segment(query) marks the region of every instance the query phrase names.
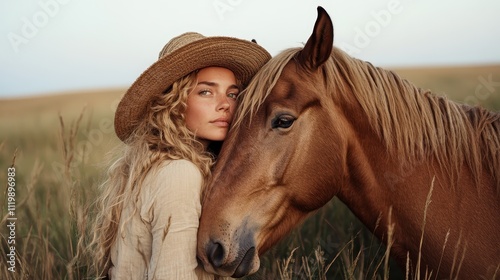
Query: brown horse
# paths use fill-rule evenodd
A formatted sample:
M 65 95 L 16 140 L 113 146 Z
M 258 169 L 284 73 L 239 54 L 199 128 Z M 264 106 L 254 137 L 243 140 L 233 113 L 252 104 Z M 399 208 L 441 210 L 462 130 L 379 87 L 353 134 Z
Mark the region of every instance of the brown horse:
M 498 276 L 500 261 L 500 114 L 458 104 L 420 89 L 393 73 L 351 57 L 333 46 L 333 26 L 328 14 L 319 6 L 317 20 L 312 34 L 303 48 L 286 50 L 275 57 L 261 69 L 249 86 L 240 103 L 235 122 L 223 146 L 204 200 L 198 236 L 198 255 L 206 270 L 222 275 L 239 277 L 256 272 L 259 267 L 259 256 L 275 244 L 310 213 L 321 207 L 337 195 L 377 237 L 387 243 L 388 227 L 393 228 L 391 254 L 405 266 L 408 261 L 411 275 L 430 273 L 436 278 L 475 279 Z

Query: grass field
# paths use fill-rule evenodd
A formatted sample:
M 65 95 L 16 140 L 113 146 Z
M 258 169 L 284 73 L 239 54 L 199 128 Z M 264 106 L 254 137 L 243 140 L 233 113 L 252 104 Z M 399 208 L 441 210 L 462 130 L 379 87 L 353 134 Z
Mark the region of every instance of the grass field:
M 19 99 L 0 99 L 0 181 L 4 188 L 1 193 L 0 224 L 0 279 L 83 279 L 87 277 L 87 260 L 79 254 L 79 235 L 86 229 L 89 214 L 86 207 L 95 196 L 97 184 L 103 179 L 107 152 L 119 143 L 113 131 L 113 111 L 125 89 L 79 92 Z M 328 279 L 383 279 L 388 274 L 391 279 L 404 279 L 404 272 L 393 263 L 385 264 L 385 248 L 364 227 L 339 200 L 334 199 L 263 257 L 261 271 L 248 279 L 323 279 L 323 275 Z M 395 69 L 398 73 L 420 86 L 459 102 L 482 106 L 494 110 L 500 110 L 500 65 L 476 67 L 413 69 Z M 15 178 L 15 208 L 8 209 L 8 177 Z M 10 249 L 14 245 L 16 251 L 15 272 L 9 271 Z M 14 236 L 7 226 L 11 222 L 11 218 L 16 218 Z M 7 169 L 14 163 L 15 172 L 8 174 Z

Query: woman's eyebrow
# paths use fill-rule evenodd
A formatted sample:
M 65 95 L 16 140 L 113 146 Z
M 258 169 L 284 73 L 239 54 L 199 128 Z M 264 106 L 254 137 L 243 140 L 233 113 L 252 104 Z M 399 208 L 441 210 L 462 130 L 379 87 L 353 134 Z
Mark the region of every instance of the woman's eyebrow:
M 204 85 L 212 87 L 216 87 L 220 85 L 219 84 L 215 82 L 205 81 L 201 81 L 200 83 L 199 81 L 197 85 Z M 233 84 L 228 87 L 231 89 L 238 89 L 239 91 L 240 87 L 238 85 L 234 84 Z
M 218 84 L 214 82 L 206 81 L 201 81 L 200 83 L 199 81 L 197 85 L 205 85 L 215 87 L 213 86 L 218 86 Z

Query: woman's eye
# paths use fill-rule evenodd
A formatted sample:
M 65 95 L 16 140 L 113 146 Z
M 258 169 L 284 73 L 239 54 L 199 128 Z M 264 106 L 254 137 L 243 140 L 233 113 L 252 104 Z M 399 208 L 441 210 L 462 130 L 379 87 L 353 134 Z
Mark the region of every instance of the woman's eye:
M 273 129 L 278 128 L 285 128 L 283 129 L 289 128 L 291 127 L 296 119 L 296 118 L 290 115 L 283 114 L 283 115 L 276 116 L 272 121 L 271 125 Z
M 237 99 L 238 93 L 231 93 L 227 94 L 228 97 L 233 99 Z
M 211 94 L 211 91 L 209 90 L 201 90 L 199 93 L 199 95 L 206 96 Z

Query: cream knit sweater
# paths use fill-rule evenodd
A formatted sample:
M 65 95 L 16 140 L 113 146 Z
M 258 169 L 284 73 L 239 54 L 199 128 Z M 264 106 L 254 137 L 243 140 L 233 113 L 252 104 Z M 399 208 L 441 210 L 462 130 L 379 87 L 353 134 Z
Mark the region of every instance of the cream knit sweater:
M 164 163 L 148 173 L 143 183 L 142 189 L 136 204 L 130 203 L 124 206 L 120 223 L 120 231 L 111 251 L 112 268 L 108 271 L 111 279 L 214 279 L 213 275 L 207 273 L 198 265 L 196 257 L 197 232 L 201 210 L 200 196 L 201 191 L 202 177 L 197 167 L 188 160 L 172 160 Z

